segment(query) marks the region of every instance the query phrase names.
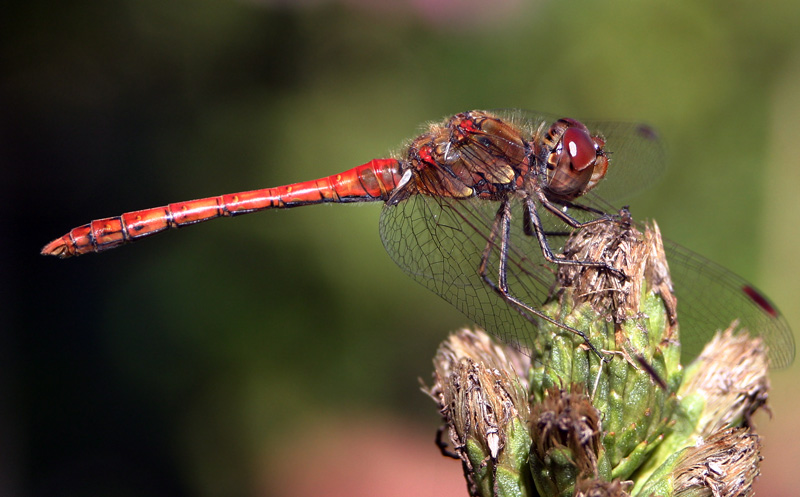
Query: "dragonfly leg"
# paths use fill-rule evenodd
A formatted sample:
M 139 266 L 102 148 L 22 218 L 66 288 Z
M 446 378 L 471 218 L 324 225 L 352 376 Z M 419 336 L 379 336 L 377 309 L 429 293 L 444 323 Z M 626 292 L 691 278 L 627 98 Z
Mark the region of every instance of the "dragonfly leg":
M 450 445 L 444 439 L 445 433 L 448 427 L 442 424 L 437 430 L 435 442 L 440 451 L 443 456 L 450 458 L 456 459 L 460 459 L 460 456 L 454 452 L 450 450 Z
M 526 208 L 523 211 L 523 231 L 525 235 L 530 236 L 536 236 L 536 235 L 531 218 L 530 210 Z M 567 237 L 571 235 L 573 231 L 547 231 L 543 230 L 544 237 Z
M 631 220 L 627 206 L 622 208 L 619 213 L 614 215 L 608 214 L 604 211 L 589 206 L 567 202 L 563 202 L 562 206 L 591 213 L 605 218 L 598 222 L 612 221 L 620 223 L 626 223 L 630 224 Z M 545 236 L 550 237 L 567 237 L 573 233 L 570 231 L 544 231 Z M 526 235 L 530 236 L 534 235 L 527 212 L 525 210 L 525 218 L 524 231 Z M 586 226 L 585 223 L 581 225 Z
M 601 217 L 616 219 L 617 215 L 612 215 L 607 212 L 587 205 L 579 204 L 568 201 L 561 201 L 558 203 L 564 207 L 591 213 Z
M 616 221 L 622 215 L 610 215 L 604 211 L 596 208 L 567 201 L 563 201 L 558 204 L 564 207 L 591 213 L 597 215 L 599 219 L 591 221 L 588 224 L 612 221 Z M 588 225 L 578 221 L 553 205 L 557 211 L 556 215 L 563 220 L 564 216 L 568 219 L 567 224 L 571 226 L 582 227 Z M 535 235 L 528 210 L 524 210 L 523 230 L 526 235 L 531 236 Z M 543 231 L 545 236 L 566 237 L 573 233 L 570 231 Z
M 554 254 L 547 239 L 547 234 L 542 227 L 535 203 L 531 197 L 526 200 L 525 212 L 526 224 L 526 234 L 530 229 L 536 235 L 544 257 L 549 262 L 564 265 L 572 265 L 586 267 L 593 267 L 605 270 L 620 278 L 626 279 L 627 277 L 624 272 L 604 262 L 599 261 L 577 260 L 566 259 L 563 255 L 558 255 Z M 601 222 L 607 222 L 614 220 L 609 217 L 601 218 L 584 223 L 579 223 L 563 212 L 561 214 L 577 223 L 579 227 L 584 227 Z
M 565 207 L 570 207 L 599 215 L 599 218 L 584 222 L 579 221 L 571 216 L 559 207 L 559 205 L 551 201 L 540 190 L 536 194 L 538 201 L 550 212 L 572 228 L 581 228 L 607 222 L 616 222 L 615 216 L 609 214 L 593 208 L 570 202 L 565 202 L 561 205 Z M 531 198 L 527 201 L 530 205 Z
M 535 309 L 512 295 L 509 290 L 507 282 L 507 264 L 510 235 L 511 213 L 509 200 L 504 200 L 497 212 L 487 244 L 482 254 L 481 263 L 479 267 L 479 275 L 487 285 L 524 317 L 536 325 L 533 315 L 581 337 L 586 345 L 591 350 L 604 362 L 608 360 L 590 341 L 584 332 L 560 322 Z M 489 266 L 489 258 L 497 245 L 496 240 L 500 236 L 497 284 L 490 278 L 487 270 Z

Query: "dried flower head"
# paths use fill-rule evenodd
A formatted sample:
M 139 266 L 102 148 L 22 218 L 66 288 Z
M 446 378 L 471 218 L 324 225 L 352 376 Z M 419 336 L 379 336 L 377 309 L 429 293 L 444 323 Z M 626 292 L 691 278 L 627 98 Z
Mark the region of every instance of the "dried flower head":
M 448 428 L 449 437 L 456 454 L 461 460 L 471 495 L 499 495 L 505 482 L 511 482 L 512 489 L 504 489 L 508 491 L 518 490 L 516 483 L 521 472 L 527 472 L 527 454 L 531 439 L 524 425 L 530 413 L 526 392 L 527 384 L 515 373 L 514 364 L 523 372 L 531 360 L 514 349 L 497 345 L 485 334 L 465 329 L 453 335 L 441 345 L 434 361 L 435 367 L 434 384 L 427 392 L 437 403 Z
M 750 495 L 760 459 L 758 438 L 752 431 L 751 415 L 767 402 L 767 352 L 761 341 L 731 328 L 717 336 L 684 374 L 680 361 L 677 308 L 658 227 L 646 227 L 641 234 L 623 210 L 618 221 L 592 224 L 570 236 L 563 253 L 569 259 L 603 261 L 625 274 L 594 266 L 560 265 L 555 295 L 539 309 L 550 318 L 584 332 L 591 346 L 574 333 L 544 320 L 535 328 L 533 359 L 510 345 L 497 344 L 482 331 L 462 330 L 441 345 L 435 360 L 434 385 L 426 391 L 437 402 L 456 456 L 461 460 L 470 495 L 568 497 L 711 495 Z
M 695 431 L 698 436 L 707 436 L 729 426 L 737 425 L 743 422 L 747 425 L 751 425 L 751 417 L 754 412 L 766 404 L 769 388 L 767 351 L 760 337 L 752 338 L 746 333 L 735 333 L 736 322 L 722 333 L 717 333 L 687 371 L 686 379 L 679 392 L 682 397 L 695 396 L 704 402 L 703 414 Z
M 554 388 L 547 391 L 544 400 L 532 407 L 530 422 L 532 440 L 531 453 L 531 468 L 538 488 L 542 489 L 546 495 L 560 495 L 566 490 L 574 488 L 576 479 L 593 479 L 599 476 L 598 461 L 602 453 L 602 434 L 600 414 L 580 385 L 573 385 L 570 391 Z
M 715 433 L 687 450 L 674 470 L 674 495 L 679 496 L 685 495 L 698 496 L 728 497 L 753 496 L 752 484 L 759 474 L 759 464 L 761 460 L 759 437 L 746 428 L 730 428 Z
M 676 313 L 676 300 L 672 292 L 672 285 L 659 229 L 654 222 L 652 230 L 648 227 L 643 236 L 634 226 L 627 210 L 620 212 L 621 219 L 620 223 L 600 223 L 586 227 L 570 237 L 564 247 L 564 255 L 566 259 L 599 261 L 621 270 L 626 277 L 622 278 L 615 274 L 589 266 L 571 265 L 559 266 L 558 281 L 562 294 L 567 290 L 579 302 L 589 302 L 599 315 L 608 316 L 616 322 L 621 322 L 634 316 L 640 311 L 641 286 L 644 281 L 664 299 L 670 318 L 670 331 L 674 328 Z

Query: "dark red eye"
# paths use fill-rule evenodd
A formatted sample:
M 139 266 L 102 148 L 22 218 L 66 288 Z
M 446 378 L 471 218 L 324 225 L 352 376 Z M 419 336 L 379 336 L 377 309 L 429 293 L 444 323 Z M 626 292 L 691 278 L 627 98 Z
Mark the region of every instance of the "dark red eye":
M 574 127 L 569 127 L 564 133 L 562 138 L 563 150 L 571 157 L 572 167 L 574 170 L 581 171 L 594 164 L 597 156 L 593 141 L 586 130 Z

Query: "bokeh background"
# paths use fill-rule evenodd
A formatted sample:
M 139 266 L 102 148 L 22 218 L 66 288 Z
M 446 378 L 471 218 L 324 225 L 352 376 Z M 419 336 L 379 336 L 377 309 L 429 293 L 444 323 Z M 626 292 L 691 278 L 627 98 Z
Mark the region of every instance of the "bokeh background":
M 433 403 L 418 391 L 418 377 L 428 380 L 435 346 L 449 331 L 470 323 L 453 308 L 403 275 L 384 252 L 377 232 L 380 206 L 319 206 L 219 221 L 164 235 L 102 255 L 62 261 L 37 256 L 43 243 L 88 220 L 180 200 L 276 185 L 335 173 L 397 149 L 425 123 L 467 109 L 519 107 L 579 117 L 646 120 L 658 128 L 669 151 L 669 169 L 657 186 L 629 200 L 634 217 L 657 219 L 665 235 L 731 268 L 764 289 L 799 330 L 800 96 L 800 3 L 662 0 L 644 2 L 435 0 L 335 1 L 114 0 L 99 2 L 14 2 L 0 15 L 0 145 L 3 242 L 0 246 L 0 495 L 294 496 L 299 495 L 467 495 L 458 462 L 442 459 L 432 441 L 439 420 Z M 772 415 L 756 418 L 765 440 L 763 474 L 757 489 L 763 495 L 797 495 L 797 366 L 773 375 Z

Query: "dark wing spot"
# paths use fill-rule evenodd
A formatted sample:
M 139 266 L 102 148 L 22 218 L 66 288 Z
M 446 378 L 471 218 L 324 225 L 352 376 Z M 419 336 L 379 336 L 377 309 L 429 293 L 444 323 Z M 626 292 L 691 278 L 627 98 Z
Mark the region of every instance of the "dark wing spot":
M 648 125 L 644 124 L 639 124 L 636 128 L 636 133 L 643 138 L 647 140 L 653 141 L 657 141 L 659 139 L 658 134 L 654 128 Z
M 778 312 L 769 301 L 769 300 L 754 288 L 748 285 L 746 285 L 741 288 L 747 296 L 763 310 L 772 317 L 777 318 L 778 316 Z

